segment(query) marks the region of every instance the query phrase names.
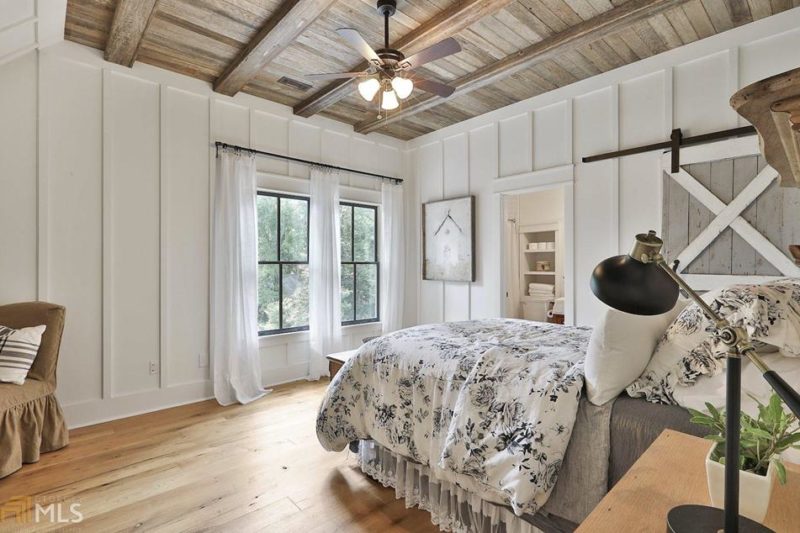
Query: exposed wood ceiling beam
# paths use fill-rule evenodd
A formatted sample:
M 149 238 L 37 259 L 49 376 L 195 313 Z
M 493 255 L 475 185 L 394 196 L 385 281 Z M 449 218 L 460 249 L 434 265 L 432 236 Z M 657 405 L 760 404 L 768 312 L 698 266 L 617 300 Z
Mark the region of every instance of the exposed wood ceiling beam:
M 231 96 L 239 92 L 262 68 L 276 57 L 283 49 L 289 45 L 335 1 L 333 0 L 284 0 L 283 4 L 269 19 L 245 48 L 224 71 L 214 83 L 214 91 Z
M 400 121 L 463 95 L 471 91 L 482 88 L 542 62 L 553 59 L 563 53 L 607 37 L 635 23 L 663 12 L 689 0 L 630 0 L 630 1 L 542 40 L 530 46 L 449 83 L 457 90 L 448 98 L 428 96 L 419 97 L 398 111 L 381 119 L 369 119 L 355 125 L 355 132 L 368 133 L 379 129 L 386 125 Z
M 408 56 L 443 39 L 453 35 L 468 27 L 474 23 L 502 9 L 511 3 L 511 0 L 463 0 L 458 4 L 442 11 L 392 44 L 392 48 L 399 49 Z M 334 82 L 313 94 L 295 106 L 294 113 L 300 116 L 309 117 L 323 110 L 352 93 L 352 78 L 341 81 Z M 353 71 L 365 70 L 369 65 L 364 61 L 348 70 Z M 376 17 L 376 24 L 380 21 Z
M 111 28 L 104 54 L 104 60 L 130 67 L 134 64 L 141 41 L 154 11 L 158 0 L 120 0 L 115 10 Z

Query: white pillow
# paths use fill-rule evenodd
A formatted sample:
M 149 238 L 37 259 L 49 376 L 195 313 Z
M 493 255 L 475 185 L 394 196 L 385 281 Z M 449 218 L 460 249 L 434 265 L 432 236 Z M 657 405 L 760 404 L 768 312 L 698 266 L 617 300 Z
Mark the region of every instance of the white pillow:
M 672 310 L 664 314 L 651 316 L 641 316 L 629 314 L 609 308 L 593 331 L 588 346 L 585 364 L 585 377 L 588 401 L 596 405 L 601 405 L 615 398 L 629 385 L 637 379 L 647 366 L 657 343 L 668 327 L 683 309 L 688 305 L 690 301 L 680 298 Z
M 23 385 L 38 352 L 42 336 L 46 328 L 46 325 L 16 329 L 0 326 L 0 382 L 5 382 Z

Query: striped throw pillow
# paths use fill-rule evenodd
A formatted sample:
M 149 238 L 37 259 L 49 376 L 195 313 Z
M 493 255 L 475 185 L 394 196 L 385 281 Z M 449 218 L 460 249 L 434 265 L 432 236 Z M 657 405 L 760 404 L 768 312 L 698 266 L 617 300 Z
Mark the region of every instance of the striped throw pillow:
M 0 325 L 0 382 L 12 383 L 22 385 L 35 359 L 41 342 L 41 338 L 46 328 L 46 325 L 17 329 L 10 328 Z

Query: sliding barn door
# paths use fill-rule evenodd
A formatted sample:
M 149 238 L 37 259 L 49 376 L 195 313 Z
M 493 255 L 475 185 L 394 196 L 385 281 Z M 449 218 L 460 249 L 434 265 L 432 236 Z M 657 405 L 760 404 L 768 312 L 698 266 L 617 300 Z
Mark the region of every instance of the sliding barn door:
M 681 152 L 681 169 L 675 173 L 669 173 L 669 162 L 664 166 L 662 196 L 662 236 L 665 242 L 665 255 L 670 260 L 679 259 L 679 271 L 687 276 L 694 286 L 706 290 L 734 283 L 752 283 L 785 276 L 800 276 L 800 270 L 788 250 L 790 244 L 800 244 L 800 189 L 779 187 L 777 174 L 758 153 L 756 145 L 749 139 L 738 139 L 687 149 Z

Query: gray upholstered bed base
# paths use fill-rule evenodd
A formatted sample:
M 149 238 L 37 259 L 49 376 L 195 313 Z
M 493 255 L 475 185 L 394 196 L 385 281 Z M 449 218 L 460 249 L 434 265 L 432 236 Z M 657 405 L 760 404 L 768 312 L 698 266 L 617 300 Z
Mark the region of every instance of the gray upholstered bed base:
M 573 435 L 556 488 L 540 514 L 525 519 L 545 531 L 572 531 L 599 502 L 603 495 L 615 485 L 664 429 L 671 429 L 702 437 L 707 433 L 704 429 L 689 422 L 689 416 L 686 410 L 677 406 L 650 403 L 642 399 L 632 398 L 624 393 L 610 405 L 596 407 L 582 400 Z M 598 486 L 603 468 L 603 456 L 607 457 L 606 484 L 601 490 Z M 578 447 L 573 450 L 573 441 Z
M 613 406 L 610 427 L 611 451 L 609 462 L 608 488 L 613 487 L 659 435 L 664 429 L 673 429 L 684 433 L 702 437 L 708 434 L 707 430 L 690 422 L 688 412 L 682 407 L 669 405 L 653 404 L 640 399 L 634 399 L 623 393 L 615 402 Z

